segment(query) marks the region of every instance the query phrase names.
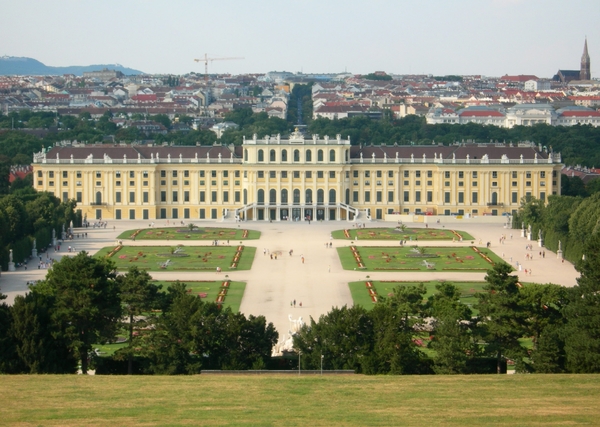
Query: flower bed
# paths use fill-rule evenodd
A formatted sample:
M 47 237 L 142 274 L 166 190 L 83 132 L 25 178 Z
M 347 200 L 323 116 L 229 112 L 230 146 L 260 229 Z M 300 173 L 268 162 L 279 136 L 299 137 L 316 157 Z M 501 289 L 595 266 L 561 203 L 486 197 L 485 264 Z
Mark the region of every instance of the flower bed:
M 483 258 L 488 262 L 493 265 L 495 264 L 489 257 L 480 251 L 477 247 L 473 246 L 471 248 Z
M 240 245 L 241 246 L 238 246 L 231 265 L 230 268 L 235 269 L 233 268 L 237 268 L 237 266 L 241 257 L 243 250 L 244 246 Z
M 131 239 L 135 239 L 139 233 L 140 234 L 143 230 L 141 229 L 139 229 L 135 231 L 130 237 Z
M 121 250 L 123 246 L 122 245 L 118 245 L 110 252 L 106 255 L 106 258 L 110 258 L 116 254 L 117 252 Z

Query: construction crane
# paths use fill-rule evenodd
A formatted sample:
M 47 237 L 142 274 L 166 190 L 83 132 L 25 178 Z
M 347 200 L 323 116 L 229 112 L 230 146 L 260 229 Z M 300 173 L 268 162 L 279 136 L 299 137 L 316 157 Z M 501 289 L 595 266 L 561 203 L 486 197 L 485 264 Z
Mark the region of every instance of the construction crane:
M 198 59 L 194 59 L 195 62 L 204 62 L 205 66 L 205 80 L 208 80 L 208 64 L 209 60 L 211 62 L 217 60 L 241 60 L 246 58 L 240 57 L 233 57 L 215 58 L 209 57 L 206 53 L 203 58 Z

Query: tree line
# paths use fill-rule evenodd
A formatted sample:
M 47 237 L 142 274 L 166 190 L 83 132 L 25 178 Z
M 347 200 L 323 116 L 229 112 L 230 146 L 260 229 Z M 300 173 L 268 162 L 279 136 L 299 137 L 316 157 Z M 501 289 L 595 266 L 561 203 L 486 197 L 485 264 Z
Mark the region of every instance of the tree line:
M 16 298 L 13 307 L 0 303 L 0 373 L 74 373 L 78 367 L 84 372 L 95 367 L 98 373 L 195 374 L 207 369 L 238 370 L 280 368 L 295 369 L 300 358 L 301 369 L 349 369 L 365 374 L 458 374 L 503 372 L 507 360 L 514 361 L 517 371 L 536 373 L 600 373 L 600 236 L 597 232 L 586 244 L 587 257 L 577 266 L 582 274 L 575 287 L 567 288 L 553 284 L 522 284 L 507 263 L 498 264 L 488 271 L 483 292 L 476 294 L 477 302 L 472 308 L 460 302 L 460 291 L 450 283 L 439 283 L 434 294 L 425 300 L 425 285 L 399 286 L 370 310 L 360 306 L 334 308 L 317 320 L 313 319 L 294 336 L 294 348 L 302 357 L 289 354 L 287 359 L 271 359 L 271 350 L 277 341 L 279 332 L 261 316 L 245 316 L 191 294 L 183 283 L 176 282 L 164 291 L 152 281 L 148 273 L 133 267 L 124 274 L 117 274 L 113 263 L 108 259 L 91 257 L 83 252 L 73 257 L 66 257 L 54 265 L 45 279 L 32 286 L 27 294 Z M 94 351 L 94 345 L 115 341 L 119 336 L 126 345 L 110 357 L 99 357 Z
M 542 124 L 531 126 L 516 126 L 510 129 L 473 123 L 465 124 L 427 124 L 425 117 L 411 115 L 397 119 L 385 113 L 382 120 L 373 120 L 362 116 L 332 120 L 324 118 L 312 119 L 311 85 L 295 85 L 290 95 L 287 120 L 269 116 L 265 113 L 254 113 L 250 107 L 236 109 L 226 114 L 224 120 L 239 124 L 239 129 L 225 131 L 220 141 L 225 144 L 242 145 L 243 137 L 250 138 L 255 133 L 260 137 L 277 134 L 288 135 L 297 126 L 300 112 L 308 133 L 333 136 L 338 134 L 350 138 L 353 145 L 388 145 L 396 143 L 400 145 L 441 143 L 446 144 L 471 140 L 477 142 L 514 142 L 529 140 L 562 154 L 563 162 L 569 165 L 595 166 L 600 164 L 600 129 L 588 125 L 566 126 L 553 126 Z M 207 129 L 171 132 L 167 134 L 144 134 L 134 127 L 121 128 L 111 121 L 114 112 L 108 111 L 99 119 L 92 119 L 89 113 L 83 112 L 77 116 L 60 116 L 50 112 L 33 112 L 26 109 L 6 115 L 0 113 L 0 130 L 7 129 L 0 134 L 0 154 L 12 158 L 18 154 L 29 157 L 41 148 L 63 140 L 75 140 L 91 143 L 104 141 L 108 137 L 117 142 L 130 142 L 144 140 L 151 140 L 157 143 L 167 142 L 177 145 L 210 145 L 217 141 L 216 135 Z M 131 120 L 153 120 L 171 129 L 174 123 L 166 114 L 148 115 L 140 113 L 132 115 Z M 18 131 L 24 128 L 40 128 L 54 130 L 41 139 Z M 181 115 L 174 119 L 180 123 L 190 124 L 193 120 L 191 116 Z
M 419 374 L 423 373 L 458 374 L 490 372 L 492 366 L 496 372 L 502 371 L 505 360 L 512 360 L 518 372 L 545 373 L 600 373 L 600 235 L 596 232 L 586 241 L 585 250 L 588 255 L 578 266 L 581 275 L 576 286 L 570 289 L 554 284 L 522 284 L 507 263 L 498 264 L 488 271 L 484 291 L 476 294 L 477 302 L 472 308 L 460 302 L 460 291 L 451 283 L 440 283 L 431 297 L 424 299 L 426 291 L 423 285 L 397 287 L 391 295 L 382 299 L 369 311 L 360 306 L 335 308 L 317 321 L 313 320 L 294 337 L 294 345 L 302 354 L 303 369 L 319 369 L 322 362 L 327 369 L 350 369 L 367 374 Z M 425 345 L 428 352 L 420 350 Z
M 10 250 L 13 252 L 13 262 L 18 264 L 26 261 L 31 257 L 34 242 L 39 253 L 46 251 L 52 242 L 53 230 L 56 236 L 60 239 L 63 226 L 68 228 L 72 221 L 75 226 L 81 226 L 81 215 L 75 212 L 76 202 L 73 200 L 61 201 L 51 193 L 43 192 L 36 192 L 31 186 L 31 175 L 25 179 L 13 182 L 7 194 L 0 194 L 0 268 L 7 270 Z
M 91 367 L 105 373 L 188 374 L 199 373 L 201 369 L 261 369 L 265 367 L 278 336 L 272 324 L 267 324 L 263 316 L 245 316 L 213 303 L 206 303 L 199 297 L 188 292 L 185 285 L 177 282 L 162 292 L 161 287 L 153 283 L 148 273 L 133 267 L 125 274 L 117 274 L 113 263 L 109 259 L 90 257 L 84 251 L 73 257 L 64 257 L 50 269 L 45 279 L 33 285 L 25 296 L 16 296 L 13 306 L 0 304 L 0 373 L 75 373 L 79 367 L 84 374 Z M 127 344 L 111 358 L 98 358 L 93 347 L 99 343 L 115 342 L 119 335 Z

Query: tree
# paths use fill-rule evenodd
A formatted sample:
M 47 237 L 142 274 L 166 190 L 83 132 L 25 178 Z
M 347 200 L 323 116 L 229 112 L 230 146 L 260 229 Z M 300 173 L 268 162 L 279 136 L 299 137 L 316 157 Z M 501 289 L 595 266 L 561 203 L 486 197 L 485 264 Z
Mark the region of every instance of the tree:
M 371 317 L 362 306 L 354 306 L 350 308 L 344 306 L 340 308 L 335 307 L 325 315 L 320 316 L 318 323 L 311 318 L 310 325 L 305 325 L 294 337 L 294 348 L 302 353 L 301 362 L 304 368 L 319 369 L 322 355 L 326 369 L 351 369 L 357 372 L 363 372 L 363 365 L 366 361 L 367 356 L 373 352 L 373 329 Z
M 512 267 L 504 262 L 495 265 L 493 269 L 489 270 L 485 278 L 487 284 L 483 287 L 486 292 L 476 293 L 478 300 L 477 308 L 479 312 L 479 317 L 483 327 L 481 331 L 489 353 L 495 354 L 497 361 L 497 372 L 500 373 L 502 357 L 507 357 L 516 361 L 518 370 L 522 369 L 523 357 L 525 353 L 518 340 L 524 335 L 526 319 L 522 307 L 517 276 L 510 275 Z
M 134 337 L 134 332 L 148 325 L 147 317 L 152 309 L 158 308 L 160 301 L 160 296 L 159 292 L 162 287 L 156 285 L 151 282 L 152 278 L 146 271 L 141 271 L 135 266 L 129 268 L 128 272 L 124 275 L 117 277 L 124 313 L 127 318 L 126 326 L 128 331 L 128 346 L 125 352 L 128 359 L 128 374 L 132 375 L 133 357 L 135 352 L 136 340 Z
M 11 329 L 11 333 L 16 343 L 17 352 L 20 361 L 24 366 L 26 372 L 34 374 L 63 374 L 76 372 L 77 360 L 69 346 L 65 336 L 52 318 L 55 300 L 54 296 L 36 292 L 34 287 L 34 291 L 28 293 L 24 296 L 16 296 L 13 308 L 13 323 Z
M 569 371 L 577 373 L 600 373 L 600 233 L 595 232 L 589 239 L 584 248 L 585 259 L 580 262 L 578 266 L 581 276 L 577 279 L 578 283 L 575 287 L 571 288 L 570 302 L 565 309 L 565 316 L 567 321 L 564 337 L 565 341 L 566 363 Z
M 186 285 L 178 281 L 167 288 L 167 292 L 163 301 L 162 314 L 153 318 L 153 322 L 147 333 L 142 336 L 143 352 L 149 362 L 149 372 L 156 374 L 192 374 L 199 373 L 202 365 L 200 357 L 193 349 L 193 327 L 192 319 L 200 309 L 202 302 L 200 298 L 186 292 Z
M 423 326 L 423 318 L 425 314 L 423 300 L 426 290 L 423 284 L 415 286 L 397 286 L 390 297 L 381 299 L 380 303 L 376 305 L 369 314 L 373 324 L 373 353 L 366 358 L 365 373 L 375 374 L 379 373 L 406 374 L 423 373 L 423 354 L 417 346 L 418 339 L 417 335 Z
M 525 335 L 533 337 L 533 349 L 531 353 L 532 368 L 536 372 L 544 373 L 563 372 L 565 368 L 564 342 L 559 335 L 565 324 L 563 312 L 568 303 L 567 289 L 559 285 L 549 284 L 545 285 L 537 284 L 528 284 L 521 289 L 522 303 L 526 318 L 525 329 Z
M 436 285 L 437 293 L 431 296 L 428 301 L 428 313 L 433 319 L 432 339 L 429 347 L 436 351 L 434 359 L 434 371 L 439 374 L 458 374 L 467 372 L 467 362 L 474 349 L 470 333 L 470 327 L 472 312 L 470 308 L 460 302 L 460 293 L 457 287 L 446 282 Z
M 52 318 L 58 325 L 59 329 L 68 342 L 69 347 L 80 361 L 82 373 L 87 373 L 88 365 L 88 360 L 93 344 L 101 342 L 109 342 L 115 339 L 120 317 L 122 312 L 118 286 L 115 279 L 116 275 L 114 264 L 109 260 L 91 257 L 85 252 L 81 252 L 73 257 L 64 257 L 49 270 L 46 281 L 34 287 L 39 291 L 54 296 L 55 300 Z
M 23 367 L 19 359 L 16 349 L 16 342 L 11 334 L 12 320 L 12 308 L 2 301 L 6 299 L 6 295 L 0 293 L 0 373 L 7 374 L 23 372 Z

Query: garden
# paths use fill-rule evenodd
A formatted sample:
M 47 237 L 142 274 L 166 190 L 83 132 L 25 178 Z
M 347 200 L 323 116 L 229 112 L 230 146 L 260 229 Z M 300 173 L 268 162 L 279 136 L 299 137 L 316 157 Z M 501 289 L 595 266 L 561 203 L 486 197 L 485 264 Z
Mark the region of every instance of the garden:
M 192 223 L 178 227 L 158 228 L 150 227 L 146 229 L 128 230 L 120 234 L 118 239 L 149 240 L 208 240 L 212 241 L 249 240 L 260 239 L 260 231 L 242 229 L 211 227 L 199 227 Z
M 408 241 L 431 240 L 446 240 L 450 241 L 454 240 L 459 241 L 463 240 L 468 241 L 474 240 L 471 235 L 463 231 L 459 231 L 442 228 L 443 229 L 427 228 L 409 228 L 403 225 L 392 228 L 362 228 L 337 230 L 332 233 L 332 237 L 336 239 L 355 240 L 404 240 Z
M 337 249 L 344 270 L 387 271 L 440 271 L 484 272 L 491 268 L 495 263 L 503 262 L 502 259 L 489 250 L 473 246 L 447 247 L 401 246 L 397 247 L 381 246 L 360 247 L 352 245 L 348 247 L 342 247 Z
M 474 314 L 478 313 L 473 308 L 477 301 L 475 294 L 482 291 L 487 282 L 469 281 L 459 282 L 438 280 L 421 282 L 409 281 L 380 281 L 367 279 L 366 281 L 349 282 L 349 288 L 355 305 L 360 305 L 367 309 L 371 309 L 376 302 L 378 302 L 381 296 L 387 297 L 393 293 L 394 289 L 400 286 L 415 286 L 421 283 L 426 287 L 427 292 L 425 296 L 426 299 L 436 292 L 435 286 L 443 282 L 450 283 L 458 288 L 461 294 L 460 301 L 471 308 Z
M 127 246 L 119 245 L 115 247 L 105 247 L 94 256 L 110 258 L 119 270 L 125 270 L 132 266 L 148 271 L 216 271 L 249 270 L 252 265 L 256 248 L 241 245 L 227 246 Z

